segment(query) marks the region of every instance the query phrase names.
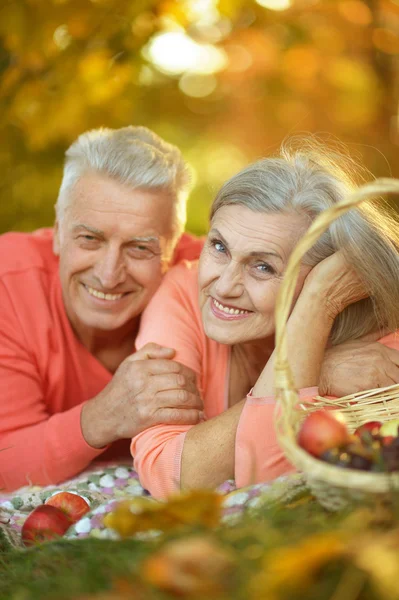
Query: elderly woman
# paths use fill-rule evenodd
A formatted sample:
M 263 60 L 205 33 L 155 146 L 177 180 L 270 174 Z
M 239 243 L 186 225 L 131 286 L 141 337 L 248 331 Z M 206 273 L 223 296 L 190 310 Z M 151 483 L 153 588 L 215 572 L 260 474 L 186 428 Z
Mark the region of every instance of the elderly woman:
M 277 296 L 289 257 L 299 239 L 320 212 L 341 200 L 353 186 L 348 175 L 318 151 L 283 151 L 279 158 L 264 159 L 249 166 L 226 182 L 216 197 L 211 210 L 211 226 L 199 263 L 185 263 L 170 270 L 143 317 L 137 347 L 151 341 L 176 349 L 176 359 L 196 372 L 204 403 L 206 419 L 196 426 L 154 426 L 132 439 L 131 452 L 142 483 L 154 496 L 161 497 L 179 488 L 212 487 L 234 477 L 238 486 L 268 480 L 292 470 L 277 442 L 273 424 L 274 400 L 273 391 L 274 339 L 275 327 L 274 314 Z M 399 317 L 399 224 L 380 207 L 370 202 L 336 220 L 302 261 L 293 307 L 287 326 L 290 363 L 301 399 L 317 395 L 321 364 L 327 348 L 372 332 L 397 330 Z M 379 341 L 393 348 L 399 348 L 393 332 Z

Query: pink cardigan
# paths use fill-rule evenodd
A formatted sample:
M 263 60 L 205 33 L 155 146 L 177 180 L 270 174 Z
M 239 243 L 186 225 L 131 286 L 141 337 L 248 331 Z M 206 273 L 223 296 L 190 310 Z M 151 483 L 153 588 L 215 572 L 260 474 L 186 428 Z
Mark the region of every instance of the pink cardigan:
M 176 359 L 195 371 L 204 402 L 205 414 L 208 419 L 218 415 L 228 409 L 228 389 L 231 347 L 214 341 L 206 337 L 203 329 L 198 302 L 197 263 L 184 262 L 174 268 L 166 275 L 160 288 L 150 303 L 142 319 L 140 331 L 136 342 L 138 349 L 148 342 L 154 342 L 175 348 L 177 352 Z M 276 403 L 274 397 L 254 398 L 249 393 L 239 421 L 236 434 L 234 475 L 238 487 L 270 480 L 294 470 L 293 466 L 287 461 L 276 439 L 273 416 Z M 138 471 L 142 485 L 156 497 L 163 497 L 180 488 L 180 466 L 185 436 L 190 427 L 159 425 L 144 431 L 132 439 L 131 450 L 134 460 L 134 467 Z M 299 390 L 300 399 L 309 401 L 319 392 L 317 387 Z M 386 345 L 399 349 L 399 339 L 393 334 L 380 341 Z

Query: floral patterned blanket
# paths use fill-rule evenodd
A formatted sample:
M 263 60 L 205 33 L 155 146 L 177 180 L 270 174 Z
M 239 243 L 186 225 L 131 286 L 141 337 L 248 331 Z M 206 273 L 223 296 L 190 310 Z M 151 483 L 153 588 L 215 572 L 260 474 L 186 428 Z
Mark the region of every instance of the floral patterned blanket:
M 35 507 L 45 502 L 48 497 L 60 491 L 74 492 L 84 497 L 91 506 L 91 511 L 67 531 L 66 538 L 82 538 L 90 536 L 101 538 L 115 539 L 116 533 L 103 525 L 103 516 L 114 509 L 118 501 L 139 496 L 149 496 L 149 494 L 140 484 L 137 473 L 127 463 L 92 467 L 76 477 L 57 486 L 40 487 L 36 486 L 25 487 L 10 494 L 0 493 L 0 545 L 22 546 L 20 532 L 25 519 Z M 273 483 L 256 484 L 242 489 L 236 489 L 233 481 L 227 481 L 217 489 L 224 497 L 223 506 L 223 520 L 231 522 L 239 518 L 245 511 L 263 503 L 288 502 L 306 487 L 300 474 L 277 478 Z

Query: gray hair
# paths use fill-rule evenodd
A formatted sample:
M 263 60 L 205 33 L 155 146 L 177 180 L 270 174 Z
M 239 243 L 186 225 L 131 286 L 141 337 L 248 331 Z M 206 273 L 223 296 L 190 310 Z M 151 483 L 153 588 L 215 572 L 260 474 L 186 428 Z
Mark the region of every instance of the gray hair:
M 170 193 L 175 202 L 176 219 L 175 224 L 177 235 L 183 232 L 186 220 L 186 203 L 191 181 L 190 170 L 177 147 L 168 143 L 146 127 L 138 126 L 130 126 L 118 129 L 102 128 L 86 131 L 66 151 L 63 177 L 56 205 L 56 214 L 58 219 L 62 218 L 69 201 L 69 193 L 82 175 L 91 172 L 98 172 L 134 189 L 155 190 L 162 190 Z
M 363 202 L 358 208 L 351 210 L 332 223 L 303 259 L 303 263 L 312 267 L 338 250 L 342 251 L 347 261 L 363 280 L 370 297 L 350 305 L 339 314 L 335 320 L 331 335 L 331 344 L 337 344 L 383 328 L 393 331 L 399 328 L 399 221 L 379 198 Z M 309 215 L 311 222 L 321 212 L 342 200 L 359 182 L 360 172 L 354 160 L 338 151 L 329 151 L 320 141 L 310 138 L 297 148 L 297 139 L 292 143 L 283 144 L 279 157 L 262 159 L 245 168 L 226 182 L 216 196 L 211 209 L 211 219 L 222 206 L 234 204 L 243 205 L 254 211 L 270 213 L 283 212 L 293 212 Z

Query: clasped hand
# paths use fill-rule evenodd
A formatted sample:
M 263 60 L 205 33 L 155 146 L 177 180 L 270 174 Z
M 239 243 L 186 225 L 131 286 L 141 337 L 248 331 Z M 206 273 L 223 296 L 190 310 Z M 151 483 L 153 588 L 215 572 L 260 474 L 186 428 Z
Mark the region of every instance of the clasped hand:
M 160 423 L 180 425 L 194 425 L 203 419 L 203 404 L 196 383 L 196 375 L 191 369 L 173 360 L 174 350 L 154 344 L 148 344 L 123 361 L 117 370 L 111 382 L 94 398 L 86 403 L 82 408 L 81 425 L 83 436 L 88 444 L 96 448 L 101 448 L 118 439 L 131 438 L 147 428 Z

